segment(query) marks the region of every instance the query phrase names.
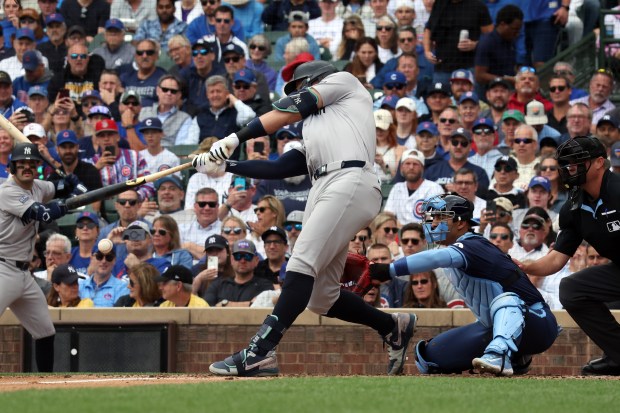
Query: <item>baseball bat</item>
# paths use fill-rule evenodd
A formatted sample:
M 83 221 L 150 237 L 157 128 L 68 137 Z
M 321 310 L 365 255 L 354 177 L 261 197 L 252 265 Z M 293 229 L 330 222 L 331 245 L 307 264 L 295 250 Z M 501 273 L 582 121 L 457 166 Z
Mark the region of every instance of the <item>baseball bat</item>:
M 138 187 L 146 183 L 153 182 L 161 178 L 192 167 L 192 162 L 188 162 L 177 166 L 141 177 L 105 187 L 95 190 L 73 197 L 67 199 L 65 204 L 69 210 L 77 208 L 109 197 Z
M 7 119 L 3 116 L 0 116 L 0 127 L 9 133 L 9 134 L 15 141 L 23 143 L 31 143 L 31 141 L 14 125 Z M 54 170 L 61 178 L 65 178 L 66 176 L 65 172 L 59 168 L 55 168 L 53 160 L 44 155 L 40 153 L 40 155 L 44 162 L 51 166 Z M 76 188 L 81 191 L 79 192 L 86 193 L 87 189 L 84 185 L 80 184 Z

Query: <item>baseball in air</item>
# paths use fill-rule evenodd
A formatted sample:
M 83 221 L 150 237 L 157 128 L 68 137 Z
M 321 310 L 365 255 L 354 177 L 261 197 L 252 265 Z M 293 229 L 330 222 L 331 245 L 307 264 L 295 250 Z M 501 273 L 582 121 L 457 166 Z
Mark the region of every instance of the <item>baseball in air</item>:
M 98 245 L 98 249 L 102 254 L 107 255 L 113 248 L 113 243 L 111 240 L 107 239 L 103 239 L 99 241 Z

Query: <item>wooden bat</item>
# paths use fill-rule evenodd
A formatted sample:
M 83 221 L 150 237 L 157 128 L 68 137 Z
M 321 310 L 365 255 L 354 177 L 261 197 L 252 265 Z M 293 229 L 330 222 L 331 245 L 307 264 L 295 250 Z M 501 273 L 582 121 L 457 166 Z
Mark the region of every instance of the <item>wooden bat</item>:
M 66 199 L 66 205 L 69 210 L 77 208 L 81 206 L 87 205 L 92 203 L 140 186 L 146 183 L 153 182 L 161 178 L 192 167 L 192 162 L 188 162 L 177 166 L 141 177 L 105 187 L 95 190 L 73 197 Z

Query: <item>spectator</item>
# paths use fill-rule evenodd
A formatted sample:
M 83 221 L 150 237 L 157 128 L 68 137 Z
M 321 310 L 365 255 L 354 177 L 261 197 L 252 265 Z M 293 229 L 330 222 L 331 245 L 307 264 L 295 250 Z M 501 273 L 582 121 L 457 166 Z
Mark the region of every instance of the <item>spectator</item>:
M 484 87 L 498 77 L 505 79 L 514 84 L 515 67 L 517 62 L 516 42 L 522 27 L 524 18 L 522 10 L 515 5 L 509 4 L 500 9 L 496 16 L 495 29 L 481 37 L 476 49 L 475 60 L 475 78 L 477 83 Z
M 161 308 L 172 307 L 177 307 L 200 308 L 209 307 L 209 304 L 203 299 L 192 293 L 192 287 L 193 277 L 191 271 L 187 268 L 181 265 L 172 265 L 166 269 L 166 271 L 156 278 L 164 301 L 160 306 Z
M 450 77 L 450 87 L 453 101 L 456 105 L 460 102 L 461 97 L 467 92 L 474 92 L 474 76 L 470 70 L 464 69 L 459 69 L 454 71 L 453 71 Z
M 488 83 L 486 91 L 486 98 L 490 108 L 481 111 L 481 117 L 490 118 L 495 126 L 496 130 L 499 130 L 502 122 L 502 116 L 507 107 L 511 92 L 511 83 L 502 78 L 495 78 Z
M 400 229 L 399 238 L 401 244 L 403 255 L 406 256 L 425 250 L 427 246 L 424 230 L 420 223 L 407 223 Z
M 170 175 L 156 180 L 154 185 L 157 192 L 157 201 L 144 201 L 137 215 L 144 217 L 145 221 L 151 221 L 158 216 L 175 213 L 183 210 L 184 191 L 184 187 L 183 183 L 179 177 L 175 175 Z
M 41 124 L 50 124 L 51 116 L 48 110 L 49 106 L 49 102 L 47 93 L 47 89 L 40 86 L 32 86 L 28 91 L 28 95 L 26 103 L 33 111 L 35 115 L 35 122 Z
M 366 227 L 357 232 L 357 233 L 349 243 L 348 252 L 363 255 L 365 256 L 367 252 L 367 248 L 371 242 L 371 231 L 369 227 Z
M 320 17 L 314 18 L 308 22 L 308 34 L 314 38 L 318 43 L 322 47 L 329 51 L 334 60 L 335 60 L 341 39 L 344 21 L 336 13 L 336 8 L 338 4 L 338 0 L 320 0 L 318 3 L 321 13 Z
M 23 133 L 29 141 L 37 146 L 40 154 L 44 157 L 51 160 L 50 167 L 54 168 L 59 165 L 55 159 L 59 159 L 58 154 L 53 145 L 48 148 L 48 139 L 44 129 L 43 129 L 42 125 L 35 123 L 28 123 L 23 129 Z M 44 167 L 44 175 L 47 176 L 46 172 Z
M 266 60 L 272 53 L 270 41 L 262 34 L 258 34 L 251 38 L 248 45 L 250 58 L 246 61 L 246 67 L 256 72 L 262 73 L 265 78 L 268 85 L 269 91 L 275 91 L 276 86 L 277 74 L 275 70 L 269 66 Z
M 487 199 L 490 200 L 500 197 L 506 198 L 513 204 L 515 208 L 524 208 L 526 202 L 522 189 L 515 186 L 514 182 L 518 179 L 519 175 L 517 161 L 511 156 L 504 155 L 496 161 L 494 168 L 494 176 L 495 182 L 489 189 Z
M 403 73 L 396 71 L 385 73 L 381 85 L 384 97 L 376 100 L 373 104 L 375 110 L 381 108 L 384 104 L 385 99 L 392 95 L 395 99 L 392 109 L 394 109 L 398 99 L 403 98 L 406 94 L 407 79 Z
M 190 22 L 186 32 L 189 41 L 194 45 L 199 39 L 216 34 L 216 19 L 215 15 L 216 11 L 221 5 L 221 0 L 201 0 L 203 13 L 199 13 L 205 16 L 198 16 Z M 241 40 L 245 40 L 244 30 L 239 20 L 232 20 L 231 30 L 233 35 Z
M 509 225 L 502 223 L 496 223 L 491 226 L 491 230 L 489 236 L 490 241 L 500 249 L 504 253 L 508 253 L 510 249 L 514 246 L 514 241 L 513 243 L 514 236 L 513 232 Z
M 249 39 L 264 32 L 263 23 L 261 19 L 264 8 L 263 3 L 257 0 L 242 0 L 234 2 L 233 7 L 238 20 L 244 32 L 245 38 Z
M 248 221 L 247 224 L 251 231 L 250 237 L 260 254 L 263 255 L 264 251 L 261 235 L 264 231 L 272 226 L 283 227 L 283 223 L 285 219 L 285 212 L 283 204 L 275 196 L 269 195 L 265 195 L 257 201 L 257 206 L 254 210 L 257 217 L 257 221 Z
M 435 145 L 436 159 L 449 159 L 449 152 L 451 136 L 454 131 L 461 126 L 459 116 L 456 107 L 450 106 L 442 111 L 439 116 L 437 126 L 431 122 L 425 122 L 434 126 L 439 138 L 438 142 Z M 431 167 L 427 159 L 426 167 Z
M 80 106 L 82 111 L 85 116 L 91 115 L 90 111 L 93 107 L 100 106 L 98 107 L 104 106 L 104 103 L 99 92 L 96 90 L 87 90 L 81 94 L 80 100 L 81 104 Z M 90 121 L 85 128 L 85 134 L 90 135 L 94 134 L 94 123 L 91 128 Z M 106 115 L 109 115 L 108 118 L 112 118 L 111 113 L 106 106 Z
M 229 172 L 221 171 L 219 173 L 210 175 L 199 173 L 201 174 L 193 174 L 190 178 L 185 189 L 185 209 L 193 209 L 193 205 L 196 192 L 201 188 L 208 187 L 215 189 L 218 195 L 220 203 L 224 203 L 226 200 L 226 196 L 232 180 L 233 174 Z M 195 155 L 208 152 L 212 144 L 219 139 L 215 137 L 207 137 L 199 145 L 197 150 L 192 153 Z
M 67 53 L 67 47 L 65 41 L 65 37 L 67 33 L 67 28 L 64 17 L 59 13 L 55 12 L 46 16 L 45 19 L 46 33 L 48 37 L 47 41 L 37 45 L 37 49 L 48 59 L 49 68 L 54 74 L 62 71 Z
M 514 109 L 518 110 L 522 113 L 525 113 L 526 105 L 533 100 L 536 100 L 543 103 L 545 111 L 550 111 L 554 105 L 542 96 L 539 91 L 539 79 L 534 68 L 525 66 L 522 66 L 519 70 L 515 78 L 515 91 L 511 96 L 508 103 L 508 109 Z
M 13 88 L 11 79 L 8 73 L 0 71 L 0 109 L 6 118 L 8 119 L 21 130 L 28 122 L 24 113 L 21 113 L 16 109 L 27 106 L 24 103 L 16 99 L 13 95 Z
M 110 70 L 119 68 L 124 65 L 128 65 L 134 61 L 135 48 L 124 40 L 125 36 L 125 27 L 122 21 L 115 18 L 113 18 L 106 21 L 104 35 L 105 42 L 100 46 L 92 51 L 92 53 L 100 56 L 105 60 L 106 64 L 105 68 Z M 114 2 L 114 4 L 125 3 L 125 0 Z
M 414 21 L 416 16 L 414 2 L 411 0 L 398 0 L 394 2 L 388 3 L 388 13 L 393 14 L 396 19 L 397 25 L 399 30 L 405 27 L 412 27 L 413 29 Z M 394 10 L 392 12 L 392 6 Z
M 152 236 L 153 254 L 153 258 L 162 258 L 166 260 L 172 265 L 181 265 L 191 269 L 193 264 L 193 256 L 186 250 L 181 248 L 180 234 L 178 226 L 175 220 L 170 215 L 161 215 L 153 220 L 152 228 L 150 231 Z
M 234 12 L 231 7 L 223 5 L 217 8 L 215 12 L 215 33 L 204 37 L 204 39 L 215 44 L 214 50 L 216 53 L 216 60 L 221 63 L 224 56 L 224 50 L 228 50 L 228 46 L 235 45 L 243 51 L 243 56 L 247 58 L 249 57 L 247 46 L 244 42 L 244 38 L 238 37 L 232 29 L 235 21 L 234 16 Z
M 83 92 L 96 89 L 103 67 L 97 65 L 96 61 L 92 61 L 88 53 L 88 48 L 82 44 L 75 44 L 68 49 L 67 56 L 67 66 L 63 71 L 57 72 L 51 80 L 48 89 L 48 93 L 52 101 L 63 98 L 60 94 L 61 89 L 68 89 L 70 98 L 78 105 L 81 103 L 81 96 Z
M 398 223 L 396 215 L 387 211 L 382 211 L 373 220 L 370 225 L 370 232 L 372 235 L 371 244 L 383 244 L 387 246 L 393 256 L 400 254 L 400 248 L 397 239 L 397 235 L 399 231 Z
M 247 235 L 247 226 L 245 222 L 240 218 L 235 216 L 228 216 L 222 221 L 222 225 L 221 236 L 228 242 L 227 246 L 234 243 L 236 241 L 242 239 L 246 239 Z
M 593 114 L 586 103 L 579 102 L 570 106 L 567 113 L 567 133 L 561 136 L 559 140 L 561 143 L 579 136 L 586 136 L 590 134 L 590 130 L 592 126 Z
M 114 307 L 151 307 L 158 306 L 162 301 L 161 294 L 156 280 L 159 275 L 159 271 L 152 265 L 147 263 L 142 263 L 135 266 L 129 273 L 129 294 L 121 297 L 115 302 Z
M 140 96 L 142 107 L 148 107 L 152 105 L 156 99 L 156 88 L 161 77 L 166 74 L 166 71 L 155 65 L 160 52 L 159 43 L 151 39 L 145 39 L 138 42 L 136 46 L 135 64 L 138 70 L 132 68 L 121 75 L 121 81 L 126 90 L 135 90 Z
M 95 307 L 112 307 L 120 297 L 129 293 L 128 287 L 126 282 L 117 278 L 112 276 L 112 271 L 116 262 L 116 247 L 114 246 L 111 251 L 106 254 L 100 252 L 96 244 L 93 251 L 94 265 L 93 273 L 83 280 L 79 280 L 79 296 L 83 299 L 89 298 L 93 301 Z
M 141 221 L 134 221 L 125 228 L 117 228 L 110 232 L 109 238 L 114 244 L 124 243 L 126 248 L 126 256 L 120 255 L 117 248 L 117 262 L 114 268 L 114 273 L 117 278 L 127 279 L 129 271 L 134 267 L 142 262 L 148 263 L 156 267 L 161 274 L 171 263 L 166 259 L 155 256 L 154 252 L 152 235 L 148 223 Z
M 507 109 L 502 116 L 501 127 L 501 134 L 503 135 L 503 139 L 497 149 L 505 155 L 507 155 L 512 152 L 515 136 L 516 129 L 521 125 L 525 123 L 525 120 L 522 112 L 512 109 Z
M 385 302 L 380 306 L 384 307 L 399 308 L 403 306 L 403 298 L 407 282 L 395 277 L 392 280 L 381 284 L 380 288 L 381 300 Z M 387 264 L 392 263 L 392 254 L 387 245 L 379 243 L 374 243 L 368 249 L 366 256 L 372 263 Z
M 84 28 L 86 35 L 86 40 L 90 43 L 97 34 L 103 32 L 105 23 L 110 17 L 110 4 L 104 0 L 93 0 L 83 3 L 83 5 L 76 0 L 63 0 L 60 8 L 60 12 L 64 17 L 68 27 L 78 25 Z
M 271 2 L 264 10 L 262 14 L 262 22 L 271 26 L 272 30 L 277 31 L 282 31 L 287 30 L 287 25 L 291 13 L 296 11 L 305 13 L 308 16 L 306 20 L 314 19 L 321 16 L 321 10 L 316 0 L 283 0 L 279 2 Z
M 84 211 L 79 214 L 76 219 L 75 237 L 79 244 L 71 249 L 71 257 L 68 263 L 74 267 L 79 273 L 86 274 L 91 273 L 88 270 L 91 264 L 92 252 L 99 234 L 99 219 L 97 215 L 88 211 Z
M 372 15 L 366 17 L 362 16 L 364 26 L 366 35 L 374 38 L 376 35 L 376 26 L 379 21 L 382 17 L 389 17 L 387 9 L 388 4 L 388 0 L 370 0 L 369 5 L 372 11 Z
M 125 20 L 133 20 L 136 26 L 139 22 L 156 18 L 155 0 L 116 0 L 111 3 L 110 16 L 112 19 Z M 134 29 L 131 31 L 135 31 L 135 27 Z
M 294 210 L 289 213 L 286 218 L 284 222 L 284 228 L 286 231 L 287 236 L 289 245 L 288 250 L 288 254 L 291 255 L 296 241 L 302 229 L 304 211 Z
M 535 168 L 539 162 L 539 158 L 537 157 L 538 141 L 538 135 L 535 129 L 528 125 L 522 125 L 516 128 L 514 142 L 512 146 L 517 160 L 519 177 L 513 184 L 518 188 L 524 188 L 536 174 Z
M 466 130 L 471 132 L 474 124 L 479 117 L 480 113 L 480 102 L 478 96 L 473 92 L 464 92 L 459 99 L 457 108 L 461 123 L 461 126 Z
M 39 18 L 39 23 L 42 27 L 47 28 L 46 21 L 45 23 L 46 18 L 52 14 L 57 13 L 57 9 L 58 1 L 56 0 L 37 0 L 37 4 L 41 12 Z
M 544 243 L 545 233 L 545 220 L 537 214 L 526 214 L 522 222 L 519 226 L 519 239 L 508 252 L 511 257 L 520 261 L 527 260 L 535 260 L 546 255 L 549 250 L 548 246 Z
M 474 219 L 479 220 L 481 216 L 482 212 L 485 208 L 486 204 L 484 200 L 476 195 L 476 192 L 478 188 L 478 182 L 476 173 L 466 168 L 461 168 L 455 172 L 453 179 L 453 191 L 460 196 L 468 200 L 474 206 L 473 217 Z
M 233 90 L 233 82 L 234 74 L 240 70 L 244 69 L 249 70 L 246 65 L 246 55 L 240 46 L 233 44 L 230 44 L 223 46 L 222 50 L 224 67 L 225 67 L 227 74 L 227 86 L 229 90 Z M 269 89 L 265 78 L 263 74 L 257 71 L 252 70 L 257 82 L 257 92 L 262 96 L 269 96 Z
M 7 57 L 0 61 L 0 71 L 4 71 L 8 73 L 13 80 L 25 74 L 25 70 L 23 67 L 23 56 L 28 51 L 35 50 L 36 44 L 33 31 L 27 28 L 21 28 L 16 31 L 14 40 L 13 41 L 13 47 L 15 51 L 15 56 Z M 42 59 L 44 65 L 47 66 L 48 62 L 46 58 Z
M 398 36 L 396 30 L 396 24 L 391 18 L 385 15 L 377 19 L 376 28 L 376 35 L 375 40 L 376 40 L 379 52 L 379 58 L 382 63 L 385 63 L 396 56 L 399 52 L 398 43 Z
M 415 149 L 416 147 L 415 132 L 417 128 L 417 119 L 416 104 L 414 100 L 408 97 L 404 97 L 399 99 L 396 105 L 396 133 L 397 143 L 409 149 Z
M 534 3 L 530 3 L 526 11 L 524 22 L 525 28 L 526 61 L 533 63 L 534 67 L 539 68 L 547 61 L 553 57 L 557 39 L 560 28 L 564 27 L 568 21 L 568 12 L 570 1 L 565 0 L 550 4 Z
M 53 74 L 49 69 L 44 66 L 42 53 L 36 50 L 30 50 L 25 52 L 22 58 L 22 62 L 25 74 L 16 78 L 13 83 L 14 92 L 17 98 L 18 99 L 23 102 L 27 102 L 27 93 L 30 88 L 34 86 L 39 86 L 46 90 Z
M 305 13 L 297 11 L 293 11 L 289 14 L 288 21 L 288 34 L 277 39 L 275 46 L 275 57 L 277 61 L 284 61 L 284 53 L 286 44 L 290 42 L 291 39 L 300 37 L 306 39 L 309 45 L 309 52 L 314 56 L 315 60 L 319 60 L 321 56 L 318 43 L 308 32 L 308 15 Z
M 84 129 L 79 140 L 79 145 L 80 157 L 83 159 L 90 159 L 98 152 L 103 151 L 103 148 L 94 137 L 95 133 L 95 127 L 97 123 L 102 120 L 111 120 L 112 116 L 110 110 L 104 106 L 93 106 L 88 112 L 86 121 L 83 125 Z M 125 148 L 127 142 L 121 139 L 119 142 L 119 148 L 123 142 Z M 57 117 L 65 118 L 65 115 L 60 115 Z
M 192 211 L 187 210 L 174 214 L 173 216 L 179 225 L 179 230 L 181 237 L 181 246 L 189 251 L 195 259 L 201 258 L 203 251 L 203 246 L 207 237 L 214 234 L 219 234 L 221 230 L 221 221 L 219 221 L 217 215 L 219 203 L 217 192 L 211 188 L 205 187 L 196 192 L 195 199 Z
M 256 184 L 253 179 L 233 175 L 226 197 L 226 201 L 220 206 L 217 217 L 221 220 L 230 215 L 239 217 L 244 221 L 252 221 L 256 220 L 256 215 L 254 211 L 253 199 L 256 193 Z
M 221 277 L 233 278 L 234 274 L 231 264 L 231 260 L 229 242 L 225 237 L 216 234 L 207 238 L 205 242 L 205 256 L 192 269 L 194 276 L 192 292 L 197 295 L 205 299 L 205 294 L 209 286 L 216 278 Z M 217 257 L 217 267 L 210 266 L 207 260 L 213 257 Z
M 119 108 L 120 98 L 123 92 L 119 76 L 115 70 L 103 70 L 100 76 L 98 84 L 98 90 L 104 105 L 109 107 L 114 119 L 121 119 Z
M 286 254 L 288 249 L 288 244 L 286 232 L 281 227 L 273 226 L 264 231 L 261 237 L 264 245 L 266 258 L 258 263 L 254 271 L 255 277 L 262 278 L 269 281 L 273 284 L 279 284 L 279 276 L 283 268 L 285 268 L 287 260 Z
M 62 264 L 54 269 L 51 276 L 52 288 L 47 296 L 47 302 L 50 307 L 66 307 L 87 308 L 94 307 L 93 301 L 88 298 L 82 299 L 79 295 L 78 281 L 79 277 L 78 273 L 74 267 L 69 264 Z
M 356 15 L 351 15 L 345 19 L 342 27 L 341 40 L 337 50 L 334 56 L 335 60 L 352 60 L 357 43 L 361 39 L 365 37 L 365 30 L 361 18 Z
M 400 160 L 400 172 L 406 181 L 397 183 L 392 187 L 387 200 L 384 206 L 384 211 L 391 212 L 397 216 L 399 222 L 405 224 L 424 221 L 422 209 L 422 205 L 425 200 L 433 196 L 443 194 L 443 188 L 434 182 L 423 179 L 425 160 L 423 154 L 414 149 L 404 151 Z
M 263 115 L 271 110 L 271 101 L 268 96 L 263 96 L 257 93 L 257 81 L 256 77 L 251 69 L 241 69 L 234 74 L 233 79 L 233 87 L 235 96 L 253 110 L 257 116 Z
M 237 240 L 232 247 L 232 254 L 233 258 L 232 263 L 234 274 L 234 278 L 224 277 L 219 277 L 211 283 L 206 292 L 206 300 L 210 305 L 218 307 L 249 307 L 252 303 L 252 301 L 260 292 L 273 289 L 272 283 L 263 278 L 255 277 L 254 273 L 259 261 L 256 251 L 255 245 L 250 240 Z
M 549 93 L 550 99 L 553 104 L 553 108 L 546 113 L 549 120 L 548 125 L 563 134 L 567 133 L 567 114 L 570 108 L 569 100 L 573 89 L 568 79 L 564 76 L 554 75 L 549 82 Z
M 109 224 L 102 229 L 101 230 L 97 242 L 104 238 L 107 238 L 112 230 L 119 227 L 123 229 L 133 222 L 138 219 L 138 212 L 141 205 L 141 202 L 137 193 L 135 190 L 128 190 L 117 195 L 114 204 L 116 212 L 118 216 L 118 220 Z M 124 244 L 116 247 L 124 250 L 125 248 Z M 121 251 L 124 256 L 126 251 Z
M 191 67 L 192 63 L 192 49 L 191 44 L 183 34 L 177 34 L 168 39 L 168 55 L 175 64 L 170 68 L 169 73 L 178 77 L 180 76 L 181 70 Z M 184 95 L 186 95 L 188 91 L 184 90 Z M 184 89 L 187 87 L 185 84 Z
M 396 173 L 398 163 L 406 147 L 397 144 L 395 130 L 391 114 L 386 109 L 378 109 L 374 114 L 376 129 L 377 145 L 375 159 L 375 168 L 379 176 L 382 181 L 391 181 Z
M 157 17 L 153 19 L 137 20 L 141 22 L 133 38 L 134 43 L 146 39 L 159 39 L 159 45 L 162 52 L 168 53 L 168 41 L 174 36 L 178 34 L 184 34 L 187 28 L 187 24 L 179 20 L 174 17 L 175 6 L 173 0 L 156 0 L 157 8 L 156 6 Z
M 548 179 L 551 185 L 551 204 L 550 209 L 559 214 L 561 208 L 568 199 L 568 193 L 560 181 L 559 170 L 559 166 L 558 162 L 555 158 L 555 153 L 552 155 L 541 156 L 539 167 L 539 175 Z
M 225 76 L 226 72 L 224 68 L 218 64 L 213 64 L 215 56 L 213 49 L 213 44 L 201 39 L 192 44 L 192 60 L 193 64 L 181 70 L 179 76 L 184 81 L 188 88 L 188 94 L 187 101 L 185 106 L 188 113 L 193 114 L 197 112 L 199 107 L 203 105 L 206 92 L 205 83 L 208 78 L 215 75 Z
M 558 131 L 547 125 L 548 121 L 548 118 L 545 112 L 543 104 L 535 100 L 531 101 L 527 106 L 525 120 L 527 125 L 532 126 L 537 131 L 539 144 L 545 139 L 551 138 L 557 142 L 561 135 Z
M 586 251 L 586 263 L 588 269 L 593 266 L 609 264 L 611 261 L 609 258 L 601 256 L 592 245 L 588 245 Z
M 285 64 L 279 71 L 277 75 L 275 93 L 279 96 L 285 96 L 284 87 L 286 82 L 291 79 L 293 75 L 294 68 L 303 63 L 315 60 L 314 59 L 313 55 L 308 52 L 309 46 L 305 38 L 294 38 L 286 45 L 284 54 L 285 60 Z M 288 80 L 284 78 L 285 74 Z
M 57 233 L 53 233 L 45 242 L 45 249 L 44 253 L 46 269 L 34 273 L 34 276 L 40 278 L 50 281 L 52 280 L 52 273 L 57 267 L 63 264 L 67 264 L 71 258 L 71 241 L 64 235 Z
M 439 115 L 447 108 L 451 105 L 451 91 L 447 84 L 437 82 L 426 92 L 425 102 L 429 112 L 418 119 L 421 121 L 430 121 L 436 124 L 439 124 Z
M 21 12 L 22 8 L 21 2 L 18 0 L 4 0 L 2 8 L 5 15 L 1 22 L 1 26 L 3 30 L 4 34 L 4 44 L 6 49 L 10 49 L 12 46 L 12 39 L 19 25 L 19 13 Z
M 349 72 L 358 78 L 363 85 L 369 90 L 371 90 L 375 87 L 370 83 L 375 77 L 376 73 L 378 73 L 383 65 L 378 56 L 378 48 L 375 40 L 369 37 L 363 37 L 356 42 L 354 50 L 354 56 L 349 63 L 345 66 L 344 71 Z
M 437 277 L 434 271 L 429 271 L 410 275 L 410 280 L 406 287 L 403 302 L 403 308 L 447 308 L 448 306 L 442 298 L 441 299 Z
M 77 136 L 83 136 L 83 124 L 81 118 L 78 113 L 74 101 L 69 97 L 59 99 L 52 105 L 48 106 L 48 111 L 51 115 L 43 125 L 44 129 L 48 130 L 48 135 L 52 140 L 60 131 L 67 130 L 71 130 L 75 132 Z M 11 120 L 14 124 L 16 123 L 12 120 Z
M 598 120 L 596 127 L 596 135 L 608 148 L 616 142 L 620 141 L 620 121 L 613 115 L 606 114 Z
M 475 50 L 481 35 L 493 31 L 493 25 L 487 7 L 478 0 L 465 0 L 454 3 L 446 1 L 440 1 L 434 6 L 424 31 L 424 53 L 429 62 L 435 65 L 434 82 L 447 82 L 452 71 L 463 67 L 468 68 L 474 66 Z
M 531 180 L 525 193 L 526 199 L 526 205 L 513 211 L 513 216 L 514 226 L 518 227 L 530 210 L 534 208 L 539 208 L 544 214 L 543 218 L 550 223 L 557 218 L 557 213 L 553 212 L 549 209 L 551 202 L 551 185 L 549 180 L 545 177 L 539 176 L 534 176 Z
M 469 162 L 484 169 L 490 181 L 493 176 L 494 167 L 497 160 L 503 155 L 494 147 L 494 143 L 496 136 L 493 123 L 491 119 L 483 118 L 479 118 L 473 125 L 472 129 L 474 142 L 477 150 L 475 154 L 469 157 Z
M 599 119 L 609 111 L 615 109 L 615 105 L 611 102 L 609 98 L 612 92 L 614 84 L 614 79 L 612 73 L 605 69 L 599 69 L 591 78 L 589 85 L 589 95 L 569 101 L 571 105 L 578 103 L 582 103 L 586 104 L 592 113 L 591 122 L 592 126 L 591 129 L 593 130 Z
M 389 308 L 387 301 L 384 297 L 381 296 L 379 287 L 373 285 L 367 293 L 363 297 L 364 302 L 373 307 L 378 308 Z
M 575 71 L 572 65 L 566 62 L 560 62 L 556 62 L 553 68 L 553 72 L 555 76 L 562 76 L 567 78 L 570 85 L 574 85 L 576 78 Z M 571 88 L 570 101 L 581 97 L 587 96 L 588 93 L 585 90 L 574 87 Z
M 487 201 L 486 208 L 482 211 L 480 219 L 480 225 L 477 232 L 481 233 L 487 238 L 489 238 L 490 232 L 489 224 L 493 225 L 499 223 L 508 225 L 512 227 L 512 211 L 515 209 L 512 203 L 508 198 L 502 197 L 498 197 Z M 492 206 L 494 203 L 494 209 Z

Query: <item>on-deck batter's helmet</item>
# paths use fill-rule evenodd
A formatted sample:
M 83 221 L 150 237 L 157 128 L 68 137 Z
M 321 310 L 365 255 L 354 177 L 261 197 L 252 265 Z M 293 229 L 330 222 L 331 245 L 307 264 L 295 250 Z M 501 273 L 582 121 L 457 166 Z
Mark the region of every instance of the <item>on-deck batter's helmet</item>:
M 10 169 L 11 174 L 15 175 L 16 171 L 16 166 L 15 162 L 19 160 L 35 160 L 40 162 L 44 162 L 38 150 L 38 146 L 32 143 L 17 143 L 11 152 Z
M 468 221 L 474 227 L 480 224 L 473 219 L 474 206 L 470 201 L 463 197 L 453 194 L 445 194 L 432 197 L 426 200 L 423 205 L 423 210 L 425 214 L 425 222 L 423 225 L 427 240 L 432 243 L 437 243 L 445 240 L 449 231 L 447 222 L 450 220 Z M 433 227 L 433 219 L 438 216 L 442 219 L 437 226 Z
M 562 183 L 569 188 L 579 186 L 586 182 L 586 176 L 590 166 L 586 168 L 585 163 L 586 161 L 600 157 L 607 158 L 607 153 L 604 145 L 597 138 L 590 136 L 578 136 L 563 143 L 557 148 L 555 157 L 559 165 L 559 173 Z
M 294 72 L 293 77 L 284 87 L 284 92 L 288 95 L 295 91 L 304 87 L 312 85 L 315 81 L 319 81 L 331 74 L 338 72 L 338 71 L 333 65 L 328 62 L 318 60 L 320 61 L 312 61 L 304 63 L 297 67 Z M 299 80 L 304 80 L 298 88 L 296 85 Z

